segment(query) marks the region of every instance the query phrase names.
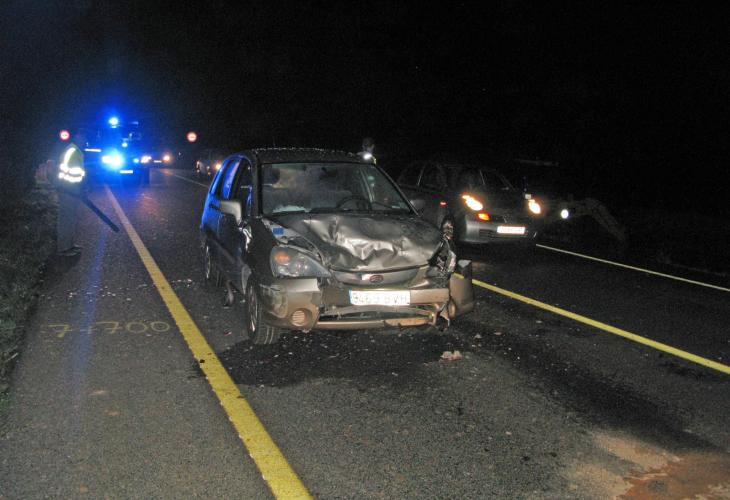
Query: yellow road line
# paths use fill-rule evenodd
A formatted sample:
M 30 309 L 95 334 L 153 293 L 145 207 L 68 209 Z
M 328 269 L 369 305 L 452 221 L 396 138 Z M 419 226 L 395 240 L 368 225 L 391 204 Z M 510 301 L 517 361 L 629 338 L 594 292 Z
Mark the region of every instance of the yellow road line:
M 726 374 L 730 374 L 730 366 L 704 358 L 699 356 L 676 348 L 638 335 L 586 317 L 530 298 L 483 282 L 475 279 L 472 279 L 474 284 L 491 291 L 525 303 L 571 319 L 650 347 Z
M 311 497 L 308 491 L 276 445 L 211 348 L 164 276 L 109 188 L 104 186 L 115 211 L 185 340 L 243 443 L 276 498 L 286 498 L 307 499 Z
M 676 276 L 658 272 L 642 268 L 628 265 L 608 260 L 598 258 L 587 255 L 544 245 L 538 244 L 535 246 L 548 250 L 579 257 L 586 259 L 611 265 L 627 269 L 641 272 L 666 278 L 687 283 L 727 292 L 730 292 L 730 289 L 723 287 L 702 282 L 688 279 Z

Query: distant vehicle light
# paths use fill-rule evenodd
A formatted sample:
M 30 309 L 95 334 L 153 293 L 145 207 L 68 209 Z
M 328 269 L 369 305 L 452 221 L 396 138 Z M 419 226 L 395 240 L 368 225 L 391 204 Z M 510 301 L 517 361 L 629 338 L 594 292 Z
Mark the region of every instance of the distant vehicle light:
M 101 159 L 103 164 L 107 165 L 115 169 L 118 169 L 122 167 L 124 163 L 124 157 L 118 152 L 114 151 L 107 154 L 103 155 Z
M 59 132 L 59 137 L 61 141 L 67 141 L 70 139 L 71 135 L 69 131 L 64 129 Z
M 140 163 L 140 159 L 138 158 L 134 158 L 133 161 L 133 163 L 138 164 Z
M 570 217 L 570 213 L 568 209 L 564 208 L 565 209 L 562 209 L 560 213 L 560 217 L 563 219 L 567 219 Z
M 134 172 L 134 170 L 130 170 L 126 169 L 127 170 L 120 170 L 120 173 L 123 174 L 133 174 Z
M 442 201 L 439 202 L 439 206 L 443 207 L 447 206 L 447 202 L 442 200 Z
M 536 215 L 537 215 L 541 214 L 542 210 L 542 209 L 539 203 L 534 199 L 529 199 L 528 202 L 528 207 L 531 212 Z
M 171 160 L 171 156 L 168 154 L 166 154 L 163 156 L 163 160 L 165 163 L 169 163 Z
M 127 142 L 123 142 L 122 145 L 123 148 L 127 148 L 128 147 L 128 143 Z
M 91 152 L 100 153 L 102 150 L 99 148 L 85 148 L 84 151 L 87 152 Z
M 108 120 L 108 124 L 113 127 L 115 127 L 119 125 L 119 121 L 118 117 L 112 117 Z
M 477 218 L 482 221 L 489 221 L 490 219 L 490 217 L 488 213 L 484 212 L 480 212 L 478 213 L 477 214 Z
M 142 164 L 146 164 L 150 162 L 152 160 L 151 156 L 147 155 L 143 155 L 141 158 L 141 162 Z
M 372 153 L 368 152 L 364 152 L 362 155 L 363 159 L 368 160 L 372 159 L 373 157 Z
M 190 142 L 191 143 L 196 142 L 197 138 L 197 133 L 193 131 L 191 131 L 187 133 L 186 137 L 189 143 Z
M 484 208 L 483 203 L 471 195 L 469 194 L 462 194 L 462 198 L 467 207 L 476 212 L 480 211 Z
M 215 168 L 216 171 L 220 170 L 220 169 L 222 165 L 222 164 L 223 163 L 220 162 L 216 163 L 214 168 Z

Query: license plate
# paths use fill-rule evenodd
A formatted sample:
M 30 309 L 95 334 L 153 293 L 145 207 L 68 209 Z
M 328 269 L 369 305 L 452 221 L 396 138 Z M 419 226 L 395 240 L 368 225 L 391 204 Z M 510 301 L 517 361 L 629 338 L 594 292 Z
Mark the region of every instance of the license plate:
M 380 305 L 391 306 L 410 305 L 410 291 L 367 291 L 351 290 L 349 291 L 351 305 Z
M 524 235 L 526 228 L 523 226 L 497 226 L 497 233 L 502 234 L 507 234 Z

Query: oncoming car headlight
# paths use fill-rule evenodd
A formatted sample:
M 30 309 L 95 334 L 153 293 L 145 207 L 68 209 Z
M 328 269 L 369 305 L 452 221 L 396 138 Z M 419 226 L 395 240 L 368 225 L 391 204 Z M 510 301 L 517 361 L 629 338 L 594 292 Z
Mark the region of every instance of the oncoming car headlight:
M 479 200 L 470 194 L 464 193 L 461 197 L 467 207 L 472 210 L 476 212 L 481 211 L 484 207 L 483 203 Z
M 534 199 L 528 199 L 528 207 L 530 211 L 531 212 L 536 215 L 537 215 L 541 214 L 542 210 L 542 208 L 540 204 Z
M 331 275 L 323 266 L 312 257 L 294 248 L 283 246 L 276 246 L 271 250 L 270 257 L 270 264 L 273 274 L 278 277 L 288 277 L 297 278 L 306 277 L 310 278 L 315 277 L 327 277 Z

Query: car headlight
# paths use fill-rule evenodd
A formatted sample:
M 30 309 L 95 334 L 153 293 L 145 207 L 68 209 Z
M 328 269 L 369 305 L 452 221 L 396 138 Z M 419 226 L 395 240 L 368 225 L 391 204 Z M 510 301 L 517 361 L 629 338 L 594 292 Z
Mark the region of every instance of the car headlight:
M 570 216 L 570 212 L 567 208 L 563 208 L 560 212 L 560 217 L 565 220 L 566 218 L 567 220 Z
M 464 202 L 468 208 L 476 212 L 481 211 L 484 207 L 483 203 L 479 200 L 470 194 L 466 193 L 461 195 L 461 197 Z
M 318 262 L 312 257 L 294 248 L 283 246 L 275 246 L 270 253 L 270 265 L 274 276 L 300 278 L 306 277 L 310 278 L 315 277 L 320 278 L 329 277 L 330 273 Z
M 102 163 L 111 167 L 117 169 L 121 168 L 124 164 L 124 157 L 120 153 L 116 151 L 112 151 L 107 154 L 104 154 L 101 159 Z
M 541 205 L 534 199 L 529 199 L 528 202 L 528 208 L 533 214 L 537 215 L 541 214 L 542 210 Z
M 145 164 L 149 163 L 152 159 L 150 155 L 143 155 L 141 159 L 141 163 Z
M 222 164 L 223 163 L 219 162 L 215 164 L 215 169 L 214 167 L 215 171 L 221 170 L 220 169 L 222 165 Z
M 171 160 L 171 156 L 168 154 L 166 154 L 163 156 L 163 160 L 165 163 L 169 163 Z

